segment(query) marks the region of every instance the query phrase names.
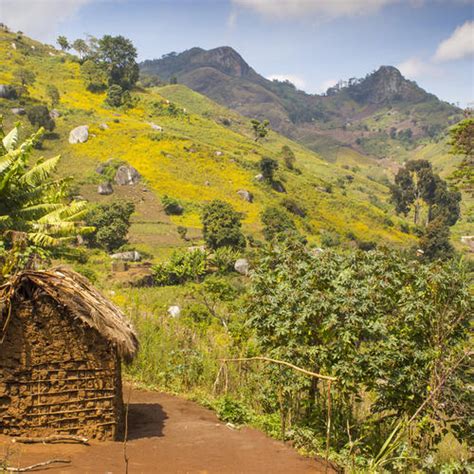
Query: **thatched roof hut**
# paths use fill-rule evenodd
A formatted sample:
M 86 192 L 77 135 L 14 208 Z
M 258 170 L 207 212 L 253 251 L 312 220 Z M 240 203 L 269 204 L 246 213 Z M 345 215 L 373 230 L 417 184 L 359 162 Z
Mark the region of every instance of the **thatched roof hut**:
M 18 274 L 0 288 L 0 432 L 13 435 L 80 434 L 85 436 L 112 439 L 120 433 L 123 419 L 123 408 L 121 382 L 121 359 L 131 362 L 138 348 L 137 335 L 120 310 L 96 290 L 85 278 L 70 270 L 60 267 L 47 271 L 28 270 Z

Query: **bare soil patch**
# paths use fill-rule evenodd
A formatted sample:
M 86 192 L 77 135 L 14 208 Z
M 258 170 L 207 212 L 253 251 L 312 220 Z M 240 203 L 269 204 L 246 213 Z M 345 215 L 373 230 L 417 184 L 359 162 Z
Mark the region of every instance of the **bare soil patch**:
M 127 446 L 130 474 L 142 473 L 179 474 L 192 473 L 247 474 L 294 474 L 325 473 L 324 461 L 304 458 L 288 445 L 269 438 L 259 431 L 248 428 L 233 430 L 218 420 L 213 412 L 189 401 L 163 393 L 132 389 L 129 413 L 129 432 Z M 22 445 L 12 442 L 11 438 L 0 436 L 0 457 L 9 449 L 9 466 L 24 466 L 55 458 L 66 458 L 71 460 L 70 465 L 58 465 L 34 472 L 45 472 L 70 474 L 125 473 L 123 442 L 93 442 L 88 446 L 73 444 Z M 124 399 L 128 394 L 128 388 L 124 386 Z M 328 468 L 329 473 L 335 472 Z

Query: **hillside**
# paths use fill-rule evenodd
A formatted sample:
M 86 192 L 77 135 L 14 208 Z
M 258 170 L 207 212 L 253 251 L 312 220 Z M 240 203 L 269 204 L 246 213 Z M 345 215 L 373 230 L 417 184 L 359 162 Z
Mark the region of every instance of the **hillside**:
M 400 150 L 409 150 L 417 144 L 435 137 L 460 118 L 460 109 L 444 102 L 420 88 L 415 82 L 405 79 L 397 69 L 391 66 L 383 66 L 361 79 L 352 78 L 331 88 L 323 95 L 313 95 L 297 90 L 290 82 L 271 81 L 258 74 L 236 51 L 229 47 L 220 47 L 207 51 L 197 47 L 179 54 L 173 53 L 158 59 L 145 61 L 141 65 L 142 74 L 158 75 L 163 81 L 169 81 L 173 76 L 179 82 L 246 116 L 269 119 L 274 129 L 323 154 L 333 154 L 340 145 L 349 146 L 360 152 L 381 158 L 401 159 Z
M 213 199 L 223 199 L 244 214 L 244 231 L 250 235 L 261 238 L 260 212 L 268 205 L 281 205 L 282 199 L 291 199 L 307 210 L 307 217 L 294 217 L 298 227 L 311 241 L 319 245 L 323 233 L 336 233 L 345 241 L 348 234 L 364 241 L 373 240 L 386 243 L 407 244 L 414 241 L 414 237 L 400 231 L 401 220 L 393 216 L 393 209 L 388 203 L 388 191 L 383 173 L 372 173 L 370 163 L 352 166 L 329 163 L 310 150 L 274 132 L 263 141 L 255 143 L 247 119 L 217 104 L 182 85 L 133 90 L 135 105 L 132 109 L 113 109 L 104 104 L 105 93 L 90 93 L 85 89 L 76 58 L 21 36 L 2 31 L 0 35 L 0 52 L 3 59 L 0 68 L 0 84 L 13 84 L 15 71 L 19 68 L 27 68 L 35 73 L 37 79 L 27 88 L 30 94 L 19 99 L 0 99 L 0 110 L 7 128 L 20 120 L 24 137 L 33 131 L 25 115 L 15 115 L 11 110 L 47 101 L 46 88 L 50 83 L 58 87 L 60 98 L 55 130 L 44 141 L 38 155 L 51 156 L 58 153 L 62 155 L 59 173 L 74 176 L 76 192 L 93 202 L 104 202 L 123 198 L 132 199 L 137 207 L 131 231 L 131 244 L 158 259 L 177 246 L 188 245 L 178 237 L 177 226 L 186 226 L 195 243 L 200 241 L 200 212 L 203 204 Z M 142 177 L 141 183 L 134 186 L 114 186 L 114 195 L 104 196 L 97 194 L 97 186 L 104 179 L 95 171 L 99 163 L 112 159 L 123 161 L 136 168 Z M 259 161 L 265 155 L 279 160 L 280 166 L 277 177 L 286 189 L 286 194 L 277 192 L 267 185 L 255 180 Z M 184 215 L 169 217 L 164 214 L 160 201 L 164 194 L 179 199 L 185 210 Z M 89 140 L 81 144 L 68 144 L 69 131 L 80 125 L 89 126 Z M 286 169 L 281 158 L 281 147 L 287 145 L 295 152 L 297 172 Z M 239 197 L 238 190 L 247 190 L 253 194 L 255 200 L 251 203 Z M 174 104 L 174 113 L 169 112 L 170 103 Z

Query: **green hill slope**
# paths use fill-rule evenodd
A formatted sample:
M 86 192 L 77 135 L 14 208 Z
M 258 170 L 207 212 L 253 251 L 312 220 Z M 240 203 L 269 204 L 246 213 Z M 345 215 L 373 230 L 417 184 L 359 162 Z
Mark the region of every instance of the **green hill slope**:
M 263 142 L 255 143 L 247 120 L 182 85 L 133 91 L 136 106 L 126 110 L 117 110 L 104 105 L 104 94 L 94 94 L 85 90 L 77 60 L 73 57 L 24 37 L 1 31 L 0 36 L 0 84 L 12 84 L 17 68 L 26 68 L 36 73 L 36 82 L 28 87 L 30 96 L 15 100 L 0 98 L 0 109 L 7 127 L 20 119 L 24 136 L 33 130 L 24 116 L 13 115 L 11 109 L 17 107 L 29 108 L 33 104 L 47 101 L 46 88 L 51 83 L 58 88 L 61 98 L 57 108 L 61 115 L 56 121 L 55 134 L 44 141 L 41 154 L 47 156 L 60 153 L 62 157 L 59 173 L 74 176 L 78 193 L 95 203 L 123 198 L 133 199 L 138 206 L 131 232 L 131 243 L 158 257 L 173 247 L 183 245 L 176 231 L 178 225 L 186 226 L 198 242 L 200 233 L 200 212 L 203 204 L 213 199 L 226 200 L 244 215 L 244 231 L 256 237 L 261 237 L 260 213 L 268 205 L 280 205 L 283 198 L 292 199 L 307 210 L 307 218 L 295 217 L 299 229 L 312 241 L 319 244 L 321 234 L 328 231 L 338 233 L 344 240 L 349 232 L 359 239 L 398 244 L 409 244 L 415 238 L 399 231 L 401 220 L 392 217 L 392 209 L 388 202 L 388 190 L 379 177 L 369 175 L 366 169 L 329 163 L 313 152 L 273 132 Z M 142 182 L 134 186 L 114 186 L 115 193 L 109 197 L 97 194 L 97 186 L 103 178 L 95 172 L 98 164 L 112 158 L 123 161 L 136 168 L 142 177 Z M 255 179 L 259 161 L 264 155 L 280 160 L 279 179 L 286 189 L 286 193 L 279 193 Z M 186 209 L 182 216 L 169 217 L 164 214 L 159 198 L 165 195 L 178 199 Z M 88 125 L 90 137 L 85 144 L 69 144 L 68 137 L 70 130 L 80 125 Z M 279 154 L 283 145 L 289 145 L 295 153 L 298 172 L 287 170 Z M 236 193 L 245 189 L 254 195 L 254 203 L 246 202 Z M 170 114 L 169 103 L 175 104 L 176 115 Z M 151 123 L 161 126 L 163 131 L 153 130 Z

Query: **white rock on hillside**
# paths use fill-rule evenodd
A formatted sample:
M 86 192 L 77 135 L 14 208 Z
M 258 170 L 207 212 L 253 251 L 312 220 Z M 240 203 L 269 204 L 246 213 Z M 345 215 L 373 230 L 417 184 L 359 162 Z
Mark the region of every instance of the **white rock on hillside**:
M 179 306 L 175 305 L 171 306 L 170 306 L 167 311 L 169 315 L 170 316 L 174 318 L 179 317 L 181 313 L 181 310 Z
M 243 190 L 238 190 L 237 193 L 241 198 L 250 203 L 254 202 L 253 201 L 253 194 L 246 190 L 241 189 Z
M 84 143 L 87 142 L 89 135 L 88 127 L 87 125 L 83 125 L 77 127 L 70 131 L 69 138 L 69 143 L 72 144 Z
M 241 258 L 236 261 L 234 265 L 234 269 L 239 273 L 246 276 L 248 275 L 250 266 L 248 260 L 244 258 Z
M 141 177 L 137 170 L 133 167 L 129 165 L 121 165 L 117 170 L 114 179 L 115 183 L 119 185 L 134 185 L 139 182 Z
M 140 261 L 141 257 L 140 253 L 134 250 L 135 251 L 129 251 L 112 254 L 111 257 L 112 259 L 117 260 L 136 262 Z

